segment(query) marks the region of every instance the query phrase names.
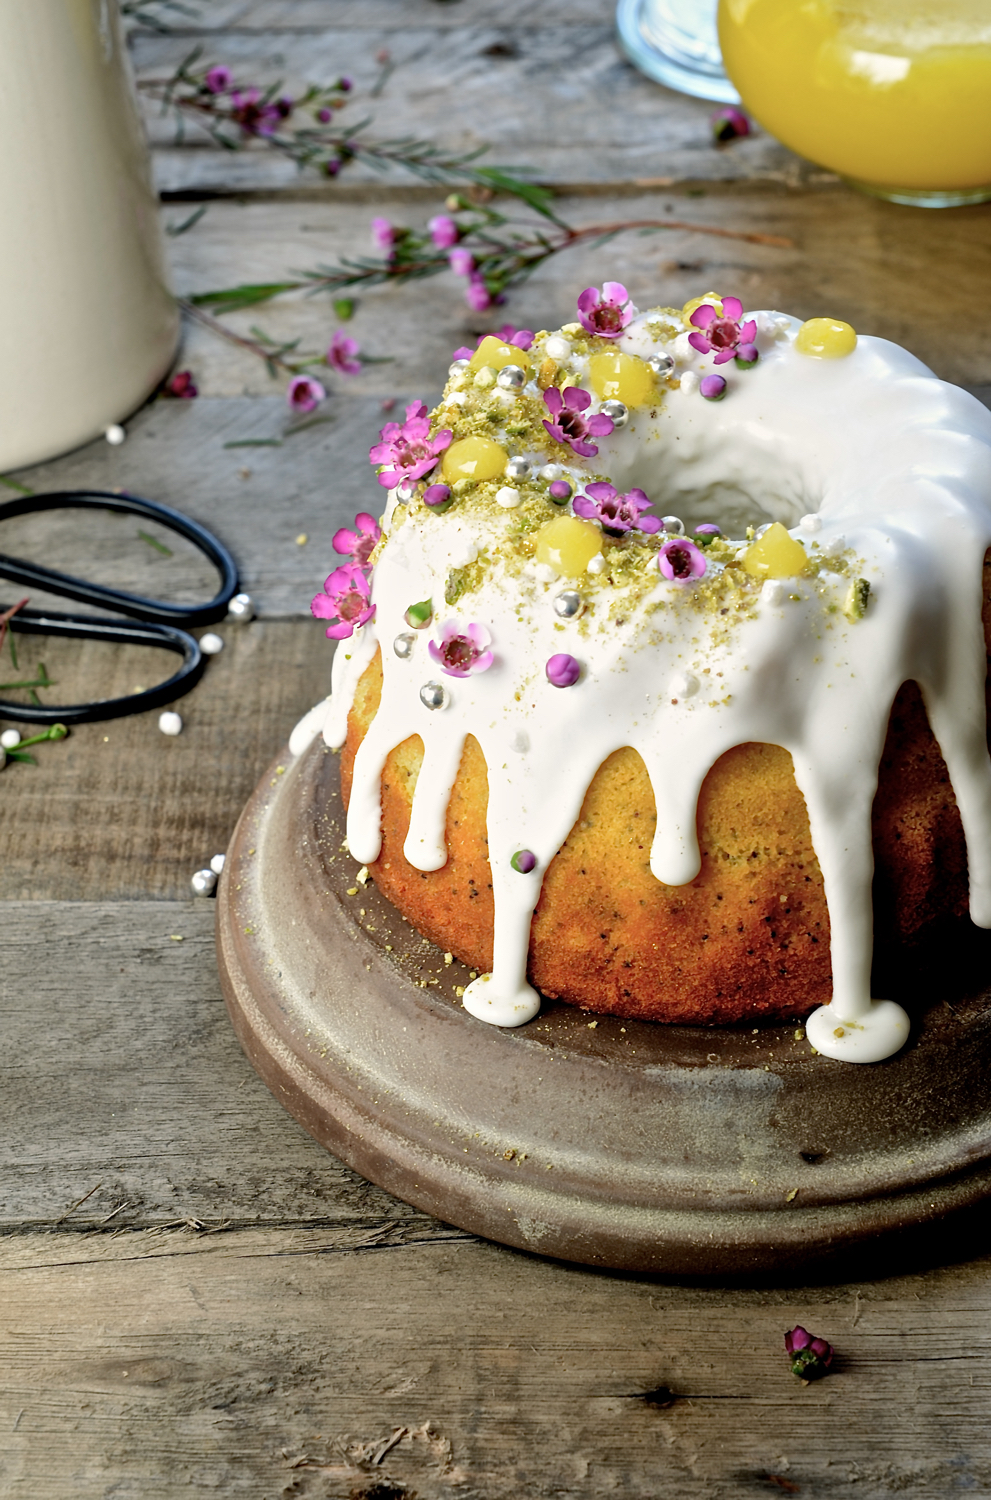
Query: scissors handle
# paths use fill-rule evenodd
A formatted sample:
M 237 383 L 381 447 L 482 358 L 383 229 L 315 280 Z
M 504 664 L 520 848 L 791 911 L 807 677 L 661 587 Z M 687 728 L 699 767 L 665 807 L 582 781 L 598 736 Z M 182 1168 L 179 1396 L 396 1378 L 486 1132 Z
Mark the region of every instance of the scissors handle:
M 40 724 L 93 722 L 116 718 L 164 706 L 188 691 L 203 673 L 205 662 L 197 640 L 187 632 L 170 625 L 67 615 L 55 612 L 22 608 L 9 618 L 8 628 L 19 633 L 57 635 L 166 649 L 183 656 L 183 665 L 170 678 L 152 688 L 113 699 L 94 700 L 81 704 L 55 706 L 16 702 L 0 698 L 0 716 Z M 0 603 L 0 614 L 6 608 Z
M 93 490 L 79 490 L 18 497 L 0 504 L 0 524 L 19 515 L 58 509 L 95 509 L 134 514 L 161 525 L 191 541 L 217 568 L 222 586 L 211 600 L 201 605 L 187 606 L 151 599 L 98 584 L 1 553 L 0 577 L 52 594 L 109 609 L 147 622 L 191 628 L 214 623 L 225 617 L 230 600 L 238 590 L 237 567 L 230 553 L 208 530 L 190 518 L 166 506 L 133 495 Z

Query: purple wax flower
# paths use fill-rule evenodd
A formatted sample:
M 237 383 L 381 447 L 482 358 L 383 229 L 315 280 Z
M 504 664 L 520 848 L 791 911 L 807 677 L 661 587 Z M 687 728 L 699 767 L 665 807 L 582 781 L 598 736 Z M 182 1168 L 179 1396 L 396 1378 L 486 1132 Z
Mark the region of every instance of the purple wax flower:
M 447 507 L 451 500 L 451 488 L 444 484 L 433 484 L 426 488 L 422 497 L 424 504 L 430 507 Z
M 470 250 L 462 247 L 456 247 L 449 252 L 448 261 L 451 270 L 458 276 L 470 277 L 475 267 L 474 258 Z
M 443 451 L 450 445 L 453 435 L 451 429 L 443 429 L 430 436 L 427 408 L 422 402 L 413 402 L 406 409 L 406 421 L 402 425 L 392 422 L 385 424 L 380 434 L 382 441 L 370 449 L 371 464 L 384 466 L 378 476 L 379 483 L 391 489 L 404 478 L 415 480 L 432 471 L 436 466 Z
M 333 178 L 340 172 L 342 163 L 339 159 L 331 158 L 324 165 L 323 169 L 326 174 Z
M 391 256 L 394 249 L 396 233 L 395 228 L 388 219 L 381 217 L 374 217 L 371 222 L 371 234 L 374 247 L 386 254 Z
M 528 874 L 535 869 L 537 862 L 535 855 L 529 850 L 518 850 L 512 856 L 510 862 L 512 868 L 519 873 Z
M 666 579 L 681 582 L 689 582 L 704 575 L 707 566 L 705 556 L 699 547 L 689 539 L 679 537 L 664 544 L 660 549 L 657 556 L 659 570 Z
M 718 365 L 727 362 L 735 356 L 741 345 L 751 345 L 756 337 L 757 331 L 756 322 L 752 319 L 741 325 L 743 311 L 742 304 L 737 297 L 722 298 L 722 314 L 718 313 L 711 304 L 704 303 L 695 309 L 689 320 L 696 332 L 689 334 L 688 343 L 700 353 L 715 351 L 714 363 Z
M 469 360 L 472 358 L 475 351 L 466 346 L 462 346 L 455 350 L 452 356 L 452 361 L 463 359 Z
M 245 90 L 236 90 L 231 93 L 232 117 L 240 126 L 245 134 L 261 136 L 273 135 L 283 115 L 278 105 L 262 101 L 260 90 L 256 88 L 249 88 Z
M 599 413 L 585 419 L 583 415 L 591 403 L 591 393 L 579 387 L 569 387 L 563 393 L 553 385 L 544 392 L 544 401 L 555 421 L 542 422 L 550 436 L 560 443 L 568 443 L 574 452 L 585 457 L 596 456 L 599 450 L 595 444 L 588 441 L 589 436 L 606 436 L 613 431 L 613 420 Z
M 465 299 L 469 307 L 474 311 L 485 311 L 492 305 L 493 299 L 481 274 L 473 271 L 465 295 Z
M 819 1378 L 827 1374 L 833 1359 L 834 1349 L 826 1340 L 814 1336 L 799 1325 L 785 1334 L 785 1349 L 791 1360 L 792 1373 L 806 1381 Z
M 206 87 L 211 93 L 219 94 L 227 91 L 232 81 L 232 71 L 224 65 L 214 65 L 205 73 L 204 82 Z
M 717 525 L 713 523 L 703 523 L 695 528 L 695 534 L 711 538 L 722 534 L 721 528 Z
M 380 539 L 382 533 L 375 519 L 369 513 L 359 513 L 355 519 L 355 529 L 341 528 L 335 534 L 332 540 L 332 545 L 335 551 L 349 556 L 352 563 L 361 568 L 366 568 L 371 554 Z
M 533 331 L 524 329 L 517 329 L 511 324 L 505 324 L 496 330 L 495 336 L 504 342 L 515 346 L 525 351 L 530 349 L 533 343 L 534 337 Z M 480 343 L 486 335 L 482 335 L 478 342 Z
M 577 305 L 579 321 L 587 331 L 600 337 L 611 339 L 620 337 L 636 315 L 637 310 L 632 304 L 624 285 L 614 282 L 604 282 L 600 296 L 599 288 L 592 287 L 585 289 L 579 297 Z
M 725 396 L 727 388 L 727 382 L 723 376 L 713 374 L 702 377 L 699 387 L 699 391 L 703 398 L 713 401 L 720 400 Z
M 352 81 L 349 77 L 343 76 L 338 80 L 337 87 L 339 91 L 347 93 L 351 91 L 353 86 Z
M 710 115 L 709 123 L 715 141 L 720 143 L 749 135 L 751 128 L 749 120 L 745 113 L 736 106 L 728 105 L 719 108 Z
M 603 482 L 594 482 L 585 486 L 585 493 L 575 498 L 572 508 L 576 516 L 600 522 L 606 535 L 618 537 L 635 528 L 648 534 L 660 531 L 662 523 L 658 518 L 642 515 L 652 503 L 642 490 L 635 488 L 622 496 L 613 485 Z
M 745 343 L 739 346 L 735 354 L 735 364 L 742 369 L 752 368 L 759 361 L 759 352 L 755 344 Z
M 439 643 L 432 640 L 427 644 L 429 653 L 447 675 L 464 678 L 473 672 L 484 672 L 493 664 L 494 656 L 489 647 L 492 636 L 485 626 L 473 622 L 464 627 L 455 619 L 449 619 L 440 626 L 441 637 Z
M 314 378 L 303 375 L 297 375 L 290 380 L 286 393 L 287 404 L 293 412 L 304 414 L 311 412 L 325 399 L 327 393 L 322 384 Z
M 319 122 L 325 124 L 329 123 L 333 117 L 333 111 L 329 108 L 323 105 L 316 113 L 316 117 Z
M 554 686 L 560 688 L 566 688 L 576 684 L 581 676 L 581 665 L 576 658 L 567 653 L 559 653 L 550 657 L 546 663 L 545 670 L 548 681 Z
M 198 395 L 198 389 L 190 371 L 179 371 L 171 378 L 166 387 L 168 394 L 174 398 L 185 399 L 195 399 Z
M 551 482 L 548 488 L 548 494 L 555 503 L 562 504 L 566 503 L 571 497 L 573 493 L 573 488 L 570 482 L 563 480 L 556 480 Z
M 375 607 L 370 601 L 370 582 L 363 569 L 353 562 L 337 567 L 326 579 L 323 592 L 315 597 L 310 605 L 314 617 L 330 620 L 325 634 L 330 638 L 340 640 L 351 636 L 356 627 L 363 625 L 374 615 Z
M 358 356 L 360 347 L 356 339 L 345 335 L 339 328 L 334 334 L 326 355 L 326 363 L 343 375 L 351 376 L 361 373 L 362 366 Z
M 428 221 L 428 230 L 434 245 L 440 249 L 447 249 L 456 245 L 460 237 L 459 227 L 454 219 L 447 215 L 437 215 Z

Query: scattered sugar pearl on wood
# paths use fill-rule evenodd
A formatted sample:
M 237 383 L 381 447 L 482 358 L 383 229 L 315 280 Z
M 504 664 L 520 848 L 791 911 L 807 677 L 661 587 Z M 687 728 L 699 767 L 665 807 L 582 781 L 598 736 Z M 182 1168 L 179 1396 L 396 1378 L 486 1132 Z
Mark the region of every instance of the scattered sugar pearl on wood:
M 105 430 L 104 434 L 106 442 L 113 446 L 119 446 L 125 441 L 126 435 L 125 429 L 119 424 L 111 424 Z
M 254 617 L 254 606 L 250 595 L 244 592 L 240 592 L 232 597 L 228 604 L 227 619 L 234 623 L 249 623 Z
M 202 652 L 206 655 L 210 656 L 219 654 L 224 648 L 224 639 L 219 635 L 212 632 L 208 632 L 201 637 L 199 641 L 199 645 Z
M 191 887 L 194 895 L 202 897 L 209 897 L 215 894 L 218 876 L 211 868 L 204 868 L 195 872 L 191 878 Z
M 218 877 L 222 872 L 225 866 L 226 858 L 225 854 L 221 853 L 213 856 L 210 861 L 210 868 Z
M 9 729 L 0 733 L 0 746 L 5 750 L 14 748 L 21 742 L 21 736 L 19 731 L 15 729 Z
M 180 715 L 173 711 L 165 711 L 159 716 L 158 725 L 161 732 L 170 737 L 174 737 L 180 734 L 183 728 L 183 721 Z

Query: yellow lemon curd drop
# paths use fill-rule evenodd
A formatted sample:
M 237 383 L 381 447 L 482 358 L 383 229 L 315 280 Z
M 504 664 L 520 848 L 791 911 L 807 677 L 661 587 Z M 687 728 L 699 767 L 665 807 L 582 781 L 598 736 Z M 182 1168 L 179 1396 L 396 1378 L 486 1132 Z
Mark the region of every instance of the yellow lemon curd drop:
M 528 353 L 516 346 L 505 342 L 491 335 L 484 339 L 469 361 L 469 368 L 476 371 L 486 367 L 491 367 L 498 371 L 508 365 L 518 365 L 526 371 L 530 371 L 531 361 Z
M 794 577 L 805 573 L 808 567 L 808 557 L 802 545 L 791 537 L 785 527 L 776 521 L 768 529 L 747 551 L 742 560 L 743 569 L 753 577 L 763 580 Z
M 850 324 L 830 318 L 814 318 L 803 323 L 795 339 L 795 347 L 798 352 L 817 358 L 840 358 L 851 354 L 857 345 L 857 334 Z
M 616 350 L 592 355 L 589 361 L 589 379 L 592 390 L 600 400 L 613 399 L 621 401 L 630 409 L 657 402 L 659 394 L 654 375 L 649 366 L 642 360 Z
M 469 437 L 453 442 L 444 453 L 441 468 L 443 480 L 450 485 L 464 479 L 479 482 L 500 477 L 504 472 L 507 460 L 506 450 L 499 444 L 489 439 L 477 437 Z
M 560 576 L 577 577 L 584 573 L 590 560 L 601 551 L 601 532 L 590 523 L 571 516 L 561 516 L 552 520 L 543 527 L 537 535 L 535 556 L 538 563 L 551 565 Z

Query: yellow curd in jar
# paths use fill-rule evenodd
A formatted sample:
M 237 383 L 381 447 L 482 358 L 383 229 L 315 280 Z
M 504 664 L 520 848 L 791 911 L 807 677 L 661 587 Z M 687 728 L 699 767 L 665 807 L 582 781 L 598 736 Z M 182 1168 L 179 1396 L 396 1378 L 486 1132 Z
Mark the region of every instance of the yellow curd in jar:
M 719 34 L 724 64 L 744 103 L 762 125 L 787 146 L 823 166 L 866 185 L 921 190 L 991 188 L 991 3 L 987 0 L 719 0 Z

